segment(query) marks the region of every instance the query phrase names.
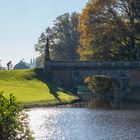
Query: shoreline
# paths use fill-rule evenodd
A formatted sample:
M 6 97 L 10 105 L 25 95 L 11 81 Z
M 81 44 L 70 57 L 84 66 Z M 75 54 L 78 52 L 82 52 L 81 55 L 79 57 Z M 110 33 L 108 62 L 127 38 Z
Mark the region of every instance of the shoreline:
M 82 101 L 79 99 L 75 99 L 75 100 L 68 102 L 57 103 L 51 104 L 44 102 L 40 102 L 25 104 L 27 103 L 23 104 L 25 103 L 21 104 L 21 105 L 23 109 L 29 109 L 36 108 L 49 107 L 56 107 L 66 105 L 71 105 L 76 103 L 80 103 Z
M 79 99 L 75 100 L 71 102 L 61 103 L 51 105 L 49 104 L 36 104 L 38 105 L 34 104 L 29 106 L 24 106 L 23 109 L 26 110 L 30 109 L 43 108 L 83 108 L 96 109 L 111 110 L 109 109 L 114 110 L 140 110 L 140 103 L 124 103 L 120 106 L 101 106 L 103 105 L 98 106 L 97 104 L 97 107 L 94 101 L 92 103 L 91 101 L 89 102 L 82 101 Z

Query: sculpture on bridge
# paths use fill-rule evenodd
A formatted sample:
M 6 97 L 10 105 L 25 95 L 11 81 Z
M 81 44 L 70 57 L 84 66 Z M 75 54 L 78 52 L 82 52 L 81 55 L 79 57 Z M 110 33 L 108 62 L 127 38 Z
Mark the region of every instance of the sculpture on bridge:
M 47 73 L 48 80 L 49 78 L 51 81 L 52 75 L 52 71 L 51 67 L 48 67 L 48 66 L 51 62 L 50 56 L 49 45 L 49 38 L 47 38 L 46 41 L 45 49 L 45 53 L 44 66 L 44 72 Z
M 48 61 L 52 60 L 50 58 L 49 43 L 49 39 L 48 37 L 46 42 L 45 49 L 45 62 Z

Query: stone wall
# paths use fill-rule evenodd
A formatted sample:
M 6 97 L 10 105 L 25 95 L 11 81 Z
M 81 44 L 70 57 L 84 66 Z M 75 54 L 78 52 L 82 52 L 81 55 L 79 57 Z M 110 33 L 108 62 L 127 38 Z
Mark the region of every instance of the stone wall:
M 52 71 L 52 80 L 58 84 L 58 85 L 66 87 L 70 87 L 71 85 L 71 71 L 67 70 L 66 71 L 64 70 L 56 70 Z
M 130 85 L 132 86 L 136 86 L 140 87 L 140 70 L 132 70 L 130 76 Z

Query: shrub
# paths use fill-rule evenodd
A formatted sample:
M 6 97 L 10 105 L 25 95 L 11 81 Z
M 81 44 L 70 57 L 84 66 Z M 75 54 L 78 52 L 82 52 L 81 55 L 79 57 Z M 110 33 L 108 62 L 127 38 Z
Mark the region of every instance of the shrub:
M 12 95 L 9 96 L 9 99 L 5 98 L 2 94 L 2 92 L 0 92 L 0 140 L 31 140 L 33 139 L 31 135 L 31 131 L 29 130 L 28 117 L 25 113 L 22 112 L 22 109 L 19 102 L 17 102 L 16 98 Z
M 100 95 L 104 95 L 108 93 L 112 93 L 114 92 L 114 88 L 118 86 L 118 84 L 116 80 L 110 77 L 108 77 L 100 75 L 95 75 L 97 76 L 90 76 L 85 78 L 85 83 L 88 84 L 89 88 L 94 92 Z

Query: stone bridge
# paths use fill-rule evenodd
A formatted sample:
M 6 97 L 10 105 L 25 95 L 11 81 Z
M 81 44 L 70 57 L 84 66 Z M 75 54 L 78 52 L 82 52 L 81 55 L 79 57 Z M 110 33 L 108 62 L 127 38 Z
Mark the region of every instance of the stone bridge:
M 46 61 L 45 64 L 44 70 L 51 80 L 57 83 L 58 85 L 63 86 L 69 88 L 75 88 L 79 85 L 85 84 L 84 83 L 84 78 L 88 76 L 98 75 L 102 75 L 111 77 L 118 80 L 119 83 L 122 90 L 126 90 L 126 88 L 134 86 L 139 86 L 140 84 L 140 62 L 138 61 L 97 61 L 99 62 L 91 61 L 54 61 L 48 60 L 50 61 Z
M 47 39 L 47 41 L 45 51 L 45 56 L 44 71 L 51 80 L 55 82 L 59 85 L 70 89 L 77 89 L 78 84 L 79 85 L 83 85 L 84 83 L 84 78 L 88 76 L 98 75 L 102 75 L 111 77 L 117 80 L 118 80 L 120 86 L 119 88 L 123 91 L 129 90 L 131 87 L 136 86 L 140 86 L 140 61 L 53 61 L 50 59 L 49 48 L 49 39 Z

